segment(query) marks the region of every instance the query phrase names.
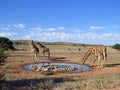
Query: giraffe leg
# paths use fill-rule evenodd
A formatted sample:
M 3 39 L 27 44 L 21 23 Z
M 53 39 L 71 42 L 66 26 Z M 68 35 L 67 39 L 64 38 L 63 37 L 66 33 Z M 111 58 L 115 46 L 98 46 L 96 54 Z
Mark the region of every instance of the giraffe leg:
M 32 52 L 32 60 L 33 58 L 35 63 L 35 54 L 36 53 Z
M 43 59 L 45 59 L 45 52 L 43 52 Z
M 102 68 L 100 66 L 101 64 L 100 55 L 98 55 L 98 68 Z
M 38 61 L 40 58 L 40 54 L 38 52 L 37 57 Z
M 101 63 L 100 67 L 103 68 L 104 66 L 104 60 L 102 60 Z
M 37 53 L 34 54 L 35 60 L 35 64 L 37 60 Z
M 35 54 L 33 52 L 32 54 L 32 59 L 36 58 L 35 57 Z M 35 60 L 34 59 L 34 61 L 35 61 Z
M 36 55 L 34 55 L 34 62 L 36 62 Z
M 93 66 L 93 65 L 97 59 L 97 58 L 96 56 L 94 60 L 92 60 L 91 66 Z
M 103 55 L 102 56 L 103 58 L 102 63 L 102 67 L 107 66 L 105 65 L 106 55 L 105 51 L 103 51 Z
M 104 57 L 101 63 L 101 67 L 102 69 L 105 65 L 105 59 Z
M 106 67 L 106 58 L 104 58 L 103 62 L 103 66 Z
M 48 52 L 48 59 L 50 59 L 50 52 Z

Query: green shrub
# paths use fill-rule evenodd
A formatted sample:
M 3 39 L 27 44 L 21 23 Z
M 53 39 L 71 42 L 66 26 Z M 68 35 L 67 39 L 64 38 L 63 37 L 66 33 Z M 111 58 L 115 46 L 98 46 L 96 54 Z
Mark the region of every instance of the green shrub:
M 68 48 L 68 52 L 69 51 L 72 49 Z
M 7 50 L 9 49 L 14 50 L 13 44 L 12 41 L 11 42 L 8 38 L 2 37 L 0 37 L 0 48 Z
M 78 51 L 81 51 L 80 47 L 79 49 L 78 47 Z
M 117 65 L 111 64 L 107 64 L 106 67 L 115 67 Z
M 45 71 L 41 70 L 40 73 L 46 75 L 53 75 L 53 72 L 51 70 Z
M 6 54 L 4 49 L 0 48 L 0 65 L 5 62 L 6 57 L 7 59 L 7 54 Z
M 112 46 L 112 48 L 120 50 L 120 44 L 116 44 Z
M 11 65 L 6 64 L 5 67 L 5 69 L 10 69 Z
M 8 49 L 14 50 L 13 44 L 12 41 L 11 42 L 8 38 L 2 37 L 0 37 L 0 65 L 4 63 L 6 58 L 7 58 L 8 54 L 7 54 L 6 50 L 10 50 Z

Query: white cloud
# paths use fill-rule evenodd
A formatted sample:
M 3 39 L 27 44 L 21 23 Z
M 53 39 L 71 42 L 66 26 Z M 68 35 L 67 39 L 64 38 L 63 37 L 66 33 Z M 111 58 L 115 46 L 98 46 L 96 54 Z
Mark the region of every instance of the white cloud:
M 90 26 L 89 30 L 98 30 L 105 29 L 105 27 L 95 26 Z
M 114 25 L 113 28 L 119 28 L 120 26 L 116 25 Z
M 42 40 L 42 36 L 44 40 L 53 40 L 51 39 L 56 40 L 63 40 L 61 41 L 66 40 L 71 38 L 70 34 L 68 34 L 61 32 L 62 33 L 56 32 L 43 32 L 45 33 L 41 33 L 37 36 L 41 37 Z
M 7 24 L 9 25 L 5 25 L 1 26 L 0 30 L 12 30 L 16 28 L 20 29 L 24 29 L 27 31 L 23 32 L 23 35 L 21 35 L 18 33 L 12 33 L 12 32 L 10 33 L 6 32 L 0 33 L 0 36 L 4 37 L 8 37 L 15 36 L 16 34 L 16 38 L 27 39 L 32 39 L 42 41 L 63 41 L 76 42 L 80 43 L 79 42 L 83 43 L 81 42 L 88 42 L 90 43 L 94 41 L 94 42 L 101 43 L 102 41 L 106 41 L 103 43 L 109 42 L 107 41 L 111 42 L 115 42 L 115 41 L 119 42 L 120 40 L 120 34 L 106 33 L 99 34 L 97 33 L 86 33 L 82 30 L 78 29 L 73 29 L 74 33 L 68 32 L 70 33 L 65 33 L 66 31 L 64 33 L 65 28 L 67 30 L 69 30 L 64 27 L 47 27 L 43 28 L 38 26 L 39 27 L 34 27 L 28 28 L 30 27 L 26 28 L 25 25 L 26 24 Z M 105 27 L 95 26 L 90 26 L 89 30 L 101 30 L 106 29 Z M 114 28 L 118 28 L 117 24 L 115 27 L 114 25 Z M 20 31 L 15 31 L 18 32 Z
M 9 24 L 6 26 L 10 28 L 12 26 Z
M 116 30 L 120 30 L 120 26 L 119 25 L 115 25 L 111 27 L 113 28 L 112 29 Z
M 18 24 L 14 24 L 12 25 L 16 28 L 22 29 L 25 28 L 25 24 L 20 23 Z
M 30 32 L 29 31 L 28 35 L 24 36 L 23 39 L 32 39 L 40 41 L 49 41 L 47 42 L 52 41 L 64 41 L 75 42 L 80 43 L 81 41 L 83 42 L 90 43 L 95 42 L 93 43 L 97 42 L 99 44 L 103 44 L 102 42 L 104 42 L 104 44 L 107 43 L 108 41 L 108 43 L 116 41 L 118 41 L 116 42 L 120 41 L 120 34 L 106 33 L 101 34 L 93 33 L 86 33 L 82 32 L 78 33 L 71 33 L 57 32 L 53 31 L 55 30 L 54 28 L 50 28 L 45 31 L 45 29 L 38 27 L 36 28 L 32 28 Z M 47 30 L 53 30 L 52 32 L 48 32 Z
M 2 37 L 6 37 L 13 36 L 17 35 L 17 33 L 9 33 L 3 32 L 5 33 L 0 33 L 1 38 Z
M 30 28 L 30 30 L 35 31 L 40 31 L 44 30 L 40 27 L 36 27 L 34 28 Z
M 45 29 L 47 31 L 55 31 L 56 29 L 57 28 L 50 27 Z
M 40 27 L 36 27 L 32 28 L 28 28 L 29 31 L 27 35 L 20 38 L 25 39 L 29 39 L 41 41 L 65 41 L 81 43 L 88 43 L 92 44 L 90 43 L 99 44 L 105 44 L 115 42 L 119 42 L 120 40 L 120 34 L 106 33 L 101 34 L 95 33 L 84 33 L 82 30 L 76 29 L 73 31 L 77 30 L 76 31 L 75 33 L 65 33 L 60 31 L 60 32 L 58 31 L 57 33 L 57 30 L 63 30 L 67 28 L 63 27 L 48 27 L 44 28 Z M 103 29 L 102 30 L 106 28 L 104 27 L 94 26 L 90 26 L 90 30 L 99 30 Z
M 49 31 L 47 32 L 51 31 L 54 32 L 52 31 L 60 30 L 64 30 L 66 28 L 64 27 L 55 27 L 57 28 L 53 27 L 48 27 L 44 28 L 40 27 L 33 27 L 35 28 L 30 28 L 30 30 L 35 31 L 45 31 L 43 32 L 47 31 L 45 32 Z
M 64 30 L 66 28 L 64 27 L 55 27 L 57 28 L 52 27 L 49 27 L 44 29 L 46 31 L 51 31 L 60 30 Z
M 66 28 L 64 27 L 58 27 L 59 30 L 64 30 Z
M 10 28 L 6 27 L 1 27 L 0 30 L 10 30 Z
M 0 28 L 0 30 L 10 30 L 11 29 L 11 25 L 7 24 L 9 25 L 4 24 L 6 25 L 1 25 Z
M 70 42 L 70 40 L 74 42 L 74 41 L 83 40 L 83 41 L 88 40 L 97 40 L 95 41 L 100 40 L 107 40 L 120 39 L 120 34 L 105 33 L 101 34 L 93 33 L 81 33 L 83 32 L 77 33 L 71 33 L 57 32 L 53 31 L 57 29 L 55 28 L 46 28 L 44 29 L 40 27 L 35 27 L 37 28 L 31 28 L 29 34 L 24 37 L 26 39 L 30 39 L 34 38 L 38 40 L 59 40 L 57 41 L 61 40 L 64 41 L 69 40 Z M 91 27 L 94 28 L 101 28 L 99 27 Z M 52 31 L 53 32 L 48 32 L 48 31 Z
M 85 31 L 82 31 L 84 30 L 78 29 L 73 30 L 77 33 L 81 33 Z

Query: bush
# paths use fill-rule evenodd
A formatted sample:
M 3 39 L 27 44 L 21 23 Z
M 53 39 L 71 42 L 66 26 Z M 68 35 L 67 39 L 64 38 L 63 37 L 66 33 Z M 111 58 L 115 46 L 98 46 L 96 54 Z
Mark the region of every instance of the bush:
M 14 50 L 13 44 L 12 41 L 11 42 L 8 38 L 2 37 L 0 37 L 0 48 L 7 50 L 9 49 Z
M 53 75 L 53 72 L 51 70 L 45 71 L 41 70 L 40 73 L 46 75 Z
M 78 51 L 81 51 L 80 47 L 79 49 L 78 47 Z
M 72 49 L 68 48 L 68 52 L 69 51 Z
M 4 49 L 0 48 L 0 65 L 5 62 L 6 57 L 7 59 L 7 54 L 6 54 Z
M 4 51 L 11 49 L 12 50 L 14 50 L 13 44 L 12 41 L 11 41 L 7 38 L 4 37 L 0 37 L 0 65 L 4 63 L 6 58 L 7 58 L 8 55 L 7 52 Z
M 112 48 L 120 50 L 120 44 L 116 44 L 112 46 Z

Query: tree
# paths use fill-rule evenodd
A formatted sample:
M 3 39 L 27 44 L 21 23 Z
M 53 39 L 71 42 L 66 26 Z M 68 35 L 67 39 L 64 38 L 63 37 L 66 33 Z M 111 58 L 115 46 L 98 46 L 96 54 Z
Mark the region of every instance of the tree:
M 120 50 L 120 44 L 116 44 L 112 46 L 112 48 Z
M 5 62 L 5 60 L 7 57 L 7 53 L 5 53 L 5 50 L 1 48 L 0 49 L 0 65 Z
M 14 50 L 13 44 L 12 41 L 11 42 L 8 38 L 2 37 L 0 37 L 0 47 L 3 49 L 8 50 L 9 49 Z
M 0 37 L 0 64 L 4 63 L 6 58 L 7 58 L 8 54 L 4 51 L 11 49 L 12 50 L 14 50 L 14 49 L 12 41 L 8 40 L 10 39 L 4 37 Z
M 81 45 L 85 48 L 87 46 L 84 44 Z

